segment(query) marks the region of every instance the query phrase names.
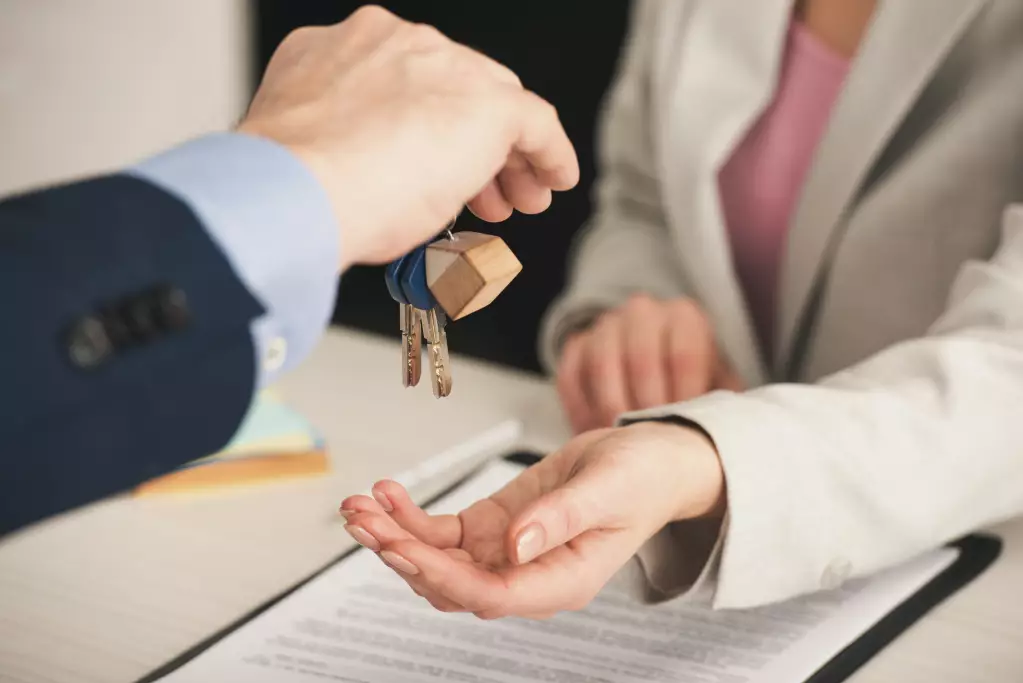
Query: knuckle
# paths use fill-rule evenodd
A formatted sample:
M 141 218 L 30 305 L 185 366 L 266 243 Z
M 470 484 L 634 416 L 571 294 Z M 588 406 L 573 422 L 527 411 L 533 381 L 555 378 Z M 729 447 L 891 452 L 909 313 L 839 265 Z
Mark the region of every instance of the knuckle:
M 440 45 L 445 43 L 447 39 L 439 30 L 428 24 L 418 23 L 409 24 L 407 29 L 410 40 L 416 45 L 424 47 L 435 46 Z
M 674 321 L 679 322 L 688 327 L 693 326 L 702 327 L 706 327 L 708 323 L 707 319 L 703 310 L 695 301 L 689 298 L 680 298 L 672 301 L 669 305 L 669 310 Z
M 552 125 L 560 124 L 560 116 L 557 107 L 547 100 L 541 100 L 542 104 L 543 117 Z
M 351 16 L 352 19 L 361 22 L 367 22 L 379 23 L 387 21 L 396 21 L 397 17 L 380 5 L 368 4 L 360 7 L 353 12 Z
M 644 292 L 638 292 L 632 294 L 627 300 L 625 305 L 626 309 L 636 313 L 652 312 L 658 308 L 658 304 L 651 296 Z
M 509 83 L 519 88 L 523 88 L 523 83 L 517 73 L 508 68 L 505 68 L 505 72 L 509 81 Z
M 608 312 L 601 316 L 595 323 L 588 339 L 587 352 L 590 357 L 606 357 L 614 354 L 602 353 L 609 348 L 616 347 L 621 343 L 622 331 L 621 316 L 616 312 Z
M 612 327 L 617 325 L 622 316 L 622 306 L 618 306 L 604 310 L 595 319 L 592 327 L 598 330 L 604 327 Z
M 280 47 L 284 50 L 294 50 L 313 41 L 314 37 L 320 29 L 314 26 L 304 26 L 293 29 L 289 32 L 282 41 Z

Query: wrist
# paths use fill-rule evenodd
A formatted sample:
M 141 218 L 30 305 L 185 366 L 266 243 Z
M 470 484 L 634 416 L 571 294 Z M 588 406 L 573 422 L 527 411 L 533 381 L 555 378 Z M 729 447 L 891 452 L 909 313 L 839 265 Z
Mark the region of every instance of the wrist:
M 676 482 L 675 504 L 667 522 L 723 516 L 727 505 L 725 478 L 721 462 L 715 445 L 710 436 L 696 425 L 681 422 L 671 417 L 661 420 L 653 420 L 634 423 L 625 429 L 643 429 L 648 435 L 663 441 L 665 475 L 671 482 Z
M 360 260 L 358 245 L 346 232 L 350 232 L 353 219 L 342 211 L 343 201 L 338 197 L 337 184 L 330 181 L 335 174 L 330 167 L 313 152 L 300 145 L 286 139 L 286 135 L 278 135 L 273 125 L 259 119 L 247 118 L 236 126 L 236 132 L 266 140 L 277 145 L 286 151 L 305 168 L 308 173 L 319 185 L 328 198 L 336 225 L 338 248 L 336 258 L 339 273 L 343 271 Z

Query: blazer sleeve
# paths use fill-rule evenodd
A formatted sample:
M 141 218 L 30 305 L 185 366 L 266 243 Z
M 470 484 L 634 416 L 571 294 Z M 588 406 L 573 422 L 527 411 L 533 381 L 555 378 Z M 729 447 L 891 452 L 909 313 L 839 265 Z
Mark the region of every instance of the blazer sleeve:
M 250 324 L 264 312 L 189 207 L 181 200 L 143 180 L 125 175 L 114 175 L 17 196 L 0 202 L 0 535 L 40 519 L 111 494 L 219 449 L 230 439 L 251 402 L 256 368 Z
M 727 481 L 728 511 L 721 535 L 695 583 L 686 581 L 685 563 L 696 561 L 683 525 L 668 526 L 638 553 L 656 600 L 684 594 L 707 599 L 720 608 L 748 608 L 839 585 L 847 578 L 874 572 L 967 533 L 1023 513 L 1023 437 L 1019 414 L 1023 401 L 1023 204 L 1006 210 L 1000 247 L 990 261 L 965 263 L 956 279 L 946 311 L 925 336 L 901 342 L 856 365 L 811 385 L 774 385 L 739 394 L 716 392 L 681 404 L 623 416 L 624 422 L 673 416 L 704 428 L 717 446 Z
M 599 178 L 595 187 L 595 212 L 588 224 L 582 229 L 573 246 L 566 288 L 546 312 L 541 328 L 539 347 L 541 361 L 549 372 L 555 369 L 561 345 L 569 332 L 589 324 L 601 311 L 621 305 L 632 293 L 643 292 L 658 298 L 674 298 L 689 292 L 673 245 L 662 203 L 650 99 L 652 52 L 655 47 L 654 37 L 661 5 L 655 0 L 639 0 L 633 4 L 630 25 L 617 71 L 599 121 Z

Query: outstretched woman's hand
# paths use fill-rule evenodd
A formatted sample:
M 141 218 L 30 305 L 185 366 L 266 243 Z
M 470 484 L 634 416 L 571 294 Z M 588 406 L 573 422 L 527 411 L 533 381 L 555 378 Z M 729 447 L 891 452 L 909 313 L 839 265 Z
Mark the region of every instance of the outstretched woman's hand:
M 540 618 L 584 607 L 650 536 L 669 522 L 720 513 L 724 505 L 724 480 L 719 460 L 711 442 L 698 431 L 678 426 L 652 422 L 585 433 L 524 472 L 498 492 L 455 515 L 431 516 L 413 503 L 402 486 L 389 480 L 377 483 L 372 496 L 352 496 L 341 505 L 348 532 L 363 545 L 378 553 L 416 592 L 440 610 L 471 612 L 482 618 L 517 616 Z

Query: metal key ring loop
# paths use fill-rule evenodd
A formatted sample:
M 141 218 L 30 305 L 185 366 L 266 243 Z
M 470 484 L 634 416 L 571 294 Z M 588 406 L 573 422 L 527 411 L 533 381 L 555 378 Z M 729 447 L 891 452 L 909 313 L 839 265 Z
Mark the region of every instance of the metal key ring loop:
M 445 228 L 449 240 L 454 241 L 456 240 L 456 237 L 452 230 L 461 214 L 464 209 L 464 206 L 448 223 Z

